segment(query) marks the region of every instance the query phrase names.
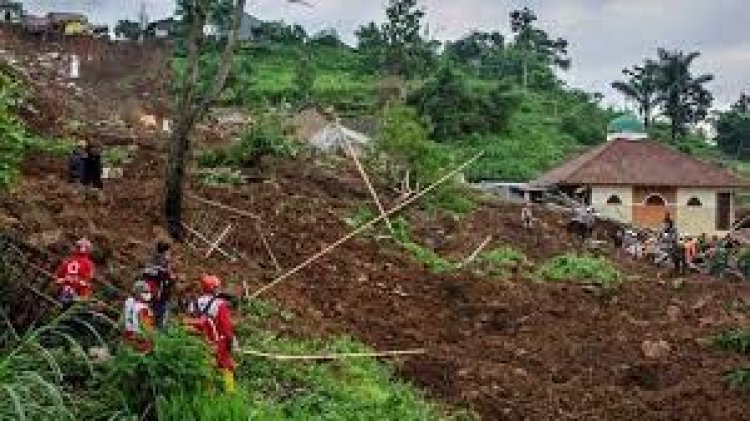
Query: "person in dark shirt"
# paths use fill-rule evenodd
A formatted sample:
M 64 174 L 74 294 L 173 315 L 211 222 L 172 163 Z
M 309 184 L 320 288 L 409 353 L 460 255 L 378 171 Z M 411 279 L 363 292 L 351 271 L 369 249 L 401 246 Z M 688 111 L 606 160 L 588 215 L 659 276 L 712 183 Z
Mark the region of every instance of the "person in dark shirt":
M 170 244 L 161 241 L 157 243 L 155 252 L 148 263 L 144 271 L 144 279 L 150 287 L 154 294 L 152 301 L 152 305 L 157 328 L 163 328 L 166 323 L 168 310 L 173 288 L 176 281 L 176 275 L 170 251 Z
M 83 183 L 85 176 L 85 163 L 86 159 L 85 150 L 85 143 L 81 142 L 72 150 L 68 160 L 68 181 L 71 183 Z
M 99 149 L 91 143 L 87 143 L 85 151 L 86 151 L 84 162 L 84 171 L 83 184 L 88 187 L 92 187 L 96 189 L 103 189 L 102 174 L 102 158 Z

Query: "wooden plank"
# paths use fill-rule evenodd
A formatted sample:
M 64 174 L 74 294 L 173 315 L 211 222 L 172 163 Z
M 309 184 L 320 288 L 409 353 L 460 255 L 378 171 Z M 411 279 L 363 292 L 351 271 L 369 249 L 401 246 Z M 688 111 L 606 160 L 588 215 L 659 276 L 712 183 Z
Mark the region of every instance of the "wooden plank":
M 353 161 L 368 189 L 379 211 L 381 216 L 383 216 L 385 223 L 389 231 L 393 234 L 394 230 L 392 225 L 378 196 L 367 174 L 356 155 L 355 151 L 352 147 L 350 142 L 344 141 L 348 153 Z

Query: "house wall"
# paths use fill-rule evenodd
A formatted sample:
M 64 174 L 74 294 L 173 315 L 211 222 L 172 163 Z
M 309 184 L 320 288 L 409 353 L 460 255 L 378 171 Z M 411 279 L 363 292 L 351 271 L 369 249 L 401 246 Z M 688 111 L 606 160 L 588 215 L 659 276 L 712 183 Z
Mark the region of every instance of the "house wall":
M 614 186 L 597 186 L 591 188 L 591 205 L 603 216 L 621 221 L 627 223 L 631 223 L 633 219 L 632 205 L 633 201 L 633 191 L 632 187 Z M 618 205 L 608 204 L 607 201 L 614 195 L 620 198 L 622 204 Z
M 679 231 L 692 235 L 698 235 L 704 233 L 711 234 L 716 232 L 717 210 L 717 189 L 682 188 L 677 190 L 677 196 L 678 206 L 675 221 Z M 693 198 L 698 199 L 702 205 L 699 206 L 688 206 L 688 201 Z
M 677 194 L 677 189 L 669 187 L 657 186 L 635 186 L 633 189 L 633 202 L 632 206 L 633 218 L 633 222 L 636 226 L 646 228 L 659 228 L 662 224 L 666 214 L 669 213 L 673 218 L 676 212 Z M 665 206 L 660 206 L 647 205 L 646 201 L 652 196 L 657 196 L 663 199 Z

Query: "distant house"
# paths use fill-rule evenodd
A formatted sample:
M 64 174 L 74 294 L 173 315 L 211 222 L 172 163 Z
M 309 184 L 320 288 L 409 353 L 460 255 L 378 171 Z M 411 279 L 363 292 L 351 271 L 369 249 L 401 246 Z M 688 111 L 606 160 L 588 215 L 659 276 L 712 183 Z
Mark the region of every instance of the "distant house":
M 90 27 L 90 31 L 92 35 L 96 38 L 105 39 L 109 39 L 110 35 L 110 30 L 109 26 L 105 25 L 94 25 Z
M 7 0 L 0 0 L 0 23 L 13 24 L 17 24 L 21 23 L 24 13 L 22 4 L 19 2 Z
M 158 39 L 166 39 L 171 37 L 175 34 L 176 30 L 177 22 L 174 18 L 168 18 L 166 19 L 159 20 L 151 23 L 147 26 L 146 33 L 148 37 Z
M 22 18 L 22 27 L 24 31 L 30 34 L 40 35 L 47 34 L 50 30 L 51 27 L 49 18 L 45 16 L 37 16 L 27 15 Z
M 48 14 L 47 17 L 51 31 L 68 36 L 84 35 L 88 33 L 89 27 L 88 20 L 85 15 L 74 13 L 62 13 L 54 12 Z
M 264 22 L 257 18 L 247 13 L 243 13 L 238 33 L 238 41 L 249 41 L 255 39 L 258 30 L 262 29 Z M 229 34 L 224 30 L 213 24 L 208 24 L 204 26 L 204 35 L 211 37 L 225 37 Z
M 552 187 L 571 194 L 578 192 L 602 215 L 643 228 L 657 228 L 669 213 L 681 232 L 694 235 L 705 233 L 717 234 L 729 231 L 735 219 L 734 201 L 737 190 L 748 187 L 748 182 L 724 169 L 675 150 L 661 143 L 648 139 L 642 124 L 635 116 L 624 116 L 613 121 L 608 128 L 608 141 L 546 173 L 531 183 L 535 186 Z

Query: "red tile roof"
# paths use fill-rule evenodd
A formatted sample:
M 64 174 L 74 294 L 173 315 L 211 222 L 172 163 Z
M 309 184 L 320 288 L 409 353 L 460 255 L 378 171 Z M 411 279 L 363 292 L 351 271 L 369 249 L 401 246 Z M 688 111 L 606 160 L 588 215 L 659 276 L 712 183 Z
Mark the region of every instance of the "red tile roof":
M 638 185 L 684 187 L 750 187 L 749 182 L 725 169 L 672 149 L 665 145 L 651 140 L 638 140 L 616 139 L 598 146 L 548 172 L 535 180 L 531 184 L 538 185 Z

